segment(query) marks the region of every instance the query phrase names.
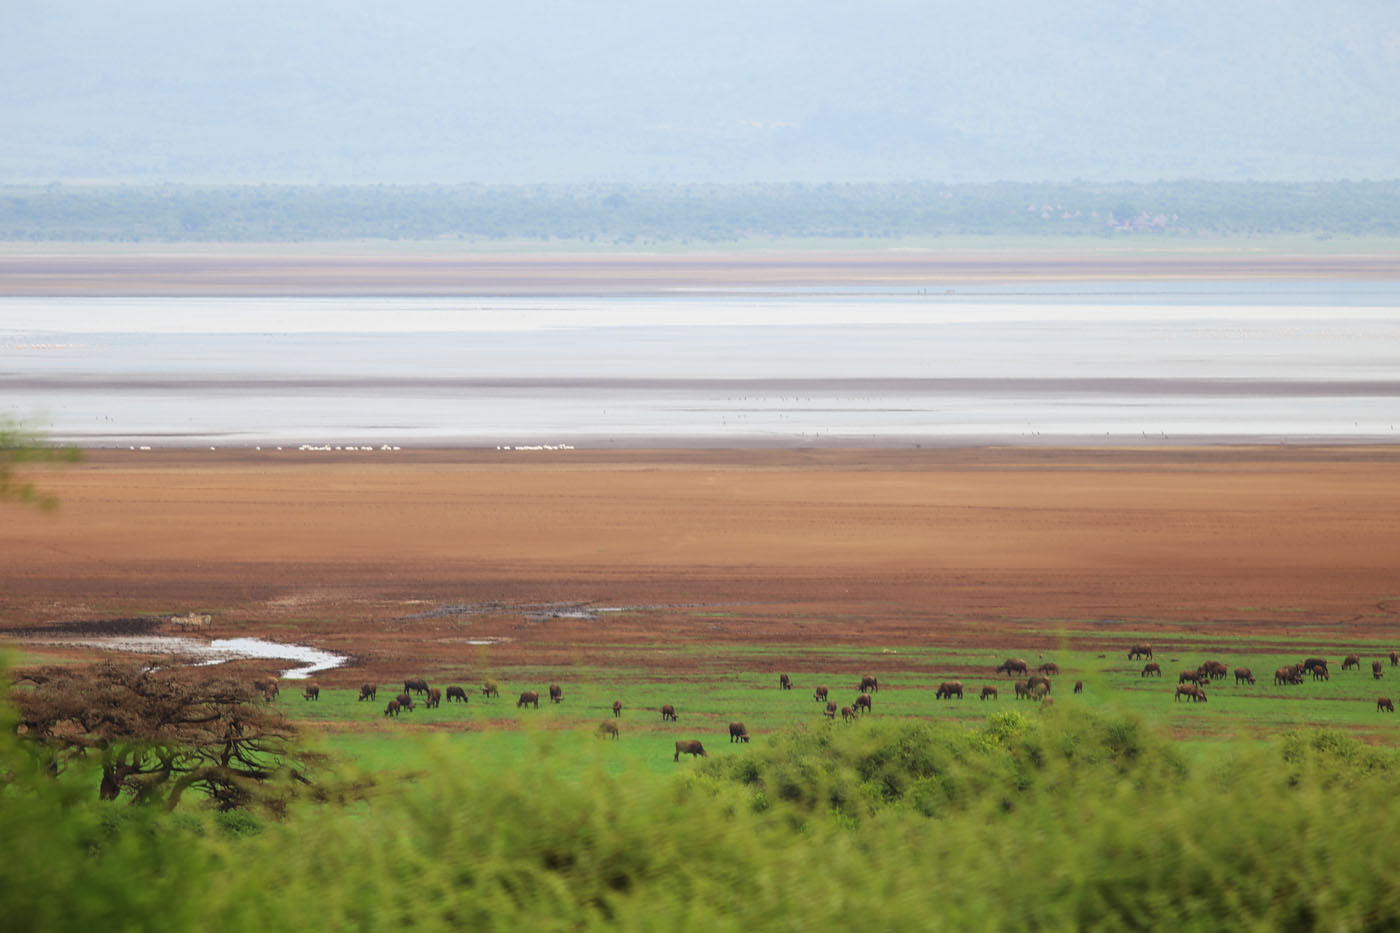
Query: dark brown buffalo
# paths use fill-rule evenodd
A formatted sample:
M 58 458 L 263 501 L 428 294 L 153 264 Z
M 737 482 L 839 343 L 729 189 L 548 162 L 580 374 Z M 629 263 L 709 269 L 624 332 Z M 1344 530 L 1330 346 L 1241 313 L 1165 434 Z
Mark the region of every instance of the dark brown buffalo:
M 425 708 L 439 708 L 442 698 L 442 691 L 437 688 L 431 688 L 428 692 L 425 704 Z
M 780 682 L 780 689 L 784 690 L 788 690 L 792 689 L 792 682 L 788 674 L 780 674 L 779 684 Z
M 614 739 L 619 738 L 619 730 L 616 724 L 610 721 L 604 721 L 600 723 L 597 731 L 600 736 L 606 735 Z
M 358 700 L 362 701 L 366 700 L 373 701 L 376 699 L 377 689 L 377 684 L 366 683 L 361 685 L 359 692 Z
M 1198 670 L 1182 670 L 1179 675 L 1179 683 L 1199 683 L 1209 678 Z
M 1009 658 L 996 668 L 997 673 L 1005 672 L 1009 675 L 1018 674 L 1027 674 L 1029 669 L 1026 661 L 1018 658 Z
M 1328 669 L 1325 665 L 1317 665 L 1312 668 L 1312 676 L 1314 680 L 1330 680 L 1330 673 Z
M 829 701 L 826 706 L 823 712 L 823 715 L 834 720 L 837 710 L 838 704 L 834 701 Z
M 411 695 L 405 692 L 398 695 L 395 699 L 399 704 L 401 710 L 413 711 L 415 707 Z
M 1130 647 L 1128 654 L 1128 659 L 1132 660 L 1140 658 L 1145 658 L 1149 660 L 1153 659 L 1153 647 L 1149 644 L 1136 644 Z
M 1057 664 L 1053 662 L 1046 662 L 1037 669 L 1044 675 L 1057 675 L 1061 672 Z
M 1048 677 L 1041 675 L 1031 675 L 1027 680 L 1027 686 L 1033 693 L 1038 685 L 1043 686 L 1045 692 L 1050 692 L 1052 688 L 1052 684 Z
M 1387 697 L 1380 697 L 1377 702 L 1377 711 L 1381 711 L 1394 712 L 1394 706 L 1391 699 Z
M 878 678 L 870 675 L 864 675 L 861 680 L 858 690 L 863 693 L 872 692 L 879 692 Z
M 556 703 L 562 702 L 563 696 L 562 687 L 557 684 L 551 684 L 548 689 L 549 695 L 551 702 Z
M 1224 663 L 1217 661 L 1206 661 L 1197 669 L 1200 673 L 1205 674 L 1208 679 L 1213 680 L 1222 679 L 1229 675 L 1229 670 Z
M 1073 691 L 1075 694 L 1079 694 L 1083 692 L 1083 684 L 1081 680 L 1077 680 L 1074 685 Z
M 1355 669 L 1359 671 L 1360 667 L 1360 655 L 1352 654 L 1345 657 L 1341 665 L 1341 670 L 1346 670 Z
M 446 698 L 449 703 L 455 701 L 463 703 L 468 703 L 469 699 L 465 689 L 459 686 L 449 686 L 446 691 Z
M 989 698 L 998 699 L 998 691 L 996 687 L 990 686 L 984 686 L 981 691 L 979 699 L 984 700 Z
M 280 690 L 277 679 L 269 677 L 254 680 L 253 683 L 254 688 L 261 692 L 266 700 L 270 702 L 276 698 L 279 694 Z
M 1162 677 L 1161 669 L 1159 664 L 1155 662 L 1151 662 L 1146 664 L 1141 673 L 1142 677 L 1153 676 Z
M 841 707 L 840 712 L 844 721 L 848 722 L 855 718 L 856 714 L 852 707 L 848 706 Z
M 318 700 L 320 689 L 318 685 L 314 684 L 308 684 L 304 689 L 304 699 L 309 700 Z
M 661 714 L 663 721 L 677 721 L 677 716 L 676 711 L 672 705 L 666 704 L 661 707 Z
M 1194 702 L 1205 702 L 1207 699 L 1205 692 L 1198 684 L 1191 683 L 1179 685 L 1176 691 L 1175 699 L 1179 702 L 1184 695 L 1189 698 Z
M 872 699 L 869 694 L 860 694 L 855 699 L 852 705 L 855 712 L 873 712 Z
M 1383 666 L 1381 660 L 1377 660 L 1372 663 L 1373 679 L 1381 679 L 1383 674 Z
M 936 699 L 951 699 L 955 694 L 959 699 L 963 699 L 963 684 L 959 681 L 953 681 L 951 682 L 942 682 L 937 689 L 936 694 Z
M 708 757 L 701 742 L 697 740 L 682 740 L 675 743 L 675 754 L 673 760 L 678 762 L 680 754 L 685 753 L 694 756 Z
M 1256 682 L 1250 668 L 1238 667 L 1234 669 L 1234 675 L 1237 686 L 1244 681 L 1252 685 Z
M 819 701 L 823 701 L 827 699 L 828 695 L 828 686 L 817 686 L 814 691 L 814 700 Z
M 1276 669 L 1274 680 L 1275 685 L 1296 685 L 1302 683 L 1302 678 L 1300 673 L 1292 666 L 1287 666 Z
M 1016 681 L 1014 684 L 1015 695 L 1017 699 L 1029 698 L 1030 694 L 1030 685 L 1028 681 Z
M 615 718 L 620 716 L 623 707 L 620 701 L 615 700 L 612 706 L 612 711 Z
M 406 693 L 418 693 L 426 695 L 429 689 L 429 686 L 425 679 L 417 678 L 409 678 L 404 681 L 403 691 Z
M 397 700 L 390 700 L 385 708 L 384 715 L 387 717 L 400 715 L 401 706 Z
M 1306 659 L 1299 665 L 1303 673 L 1311 673 L 1316 665 L 1326 667 L 1328 662 L 1325 659 L 1316 657 L 1311 657 Z
M 740 742 L 745 743 L 749 742 L 750 738 L 745 725 L 741 722 L 731 722 L 729 725 L 730 743 Z
M 1400 651 L 1392 650 L 1389 654 L 1390 661 L 1392 666 L 1400 665 Z
M 520 696 L 517 702 L 517 708 L 528 706 L 532 706 L 538 710 L 539 704 L 539 694 L 535 691 L 525 691 Z
M 493 682 L 488 681 L 483 684 L 481 691 L 483 696 L 488 697 L 499 697 L 499 690 L 497 685 Z

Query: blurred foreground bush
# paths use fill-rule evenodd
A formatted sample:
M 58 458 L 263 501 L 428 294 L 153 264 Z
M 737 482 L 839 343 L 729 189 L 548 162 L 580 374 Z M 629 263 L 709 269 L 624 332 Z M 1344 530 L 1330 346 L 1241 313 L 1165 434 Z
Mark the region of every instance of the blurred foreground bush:
M 546 740 L 506 771 L 442 747 L 435 767 L 408 780 L 382 779 L 370 801 L 345 807 L 295 804 L 285 820 L 222 822 L 198 809 L 115 808 L 37 773 L 15 746 L 11 718 L 0 736 L 0 837 L 7 842 L 7 869 L 0 873 L 0 913 L 9 929 L 71 929 L 96 923 L 126 929 L 718 929 L 1370 929 L 1400 927 L 1400 809 L 1393 806 L 1396 755 L 1332 733 L 1304 733 L 1277 743 L 1244 742 L 1215 754 L 1183 756 L 1169 738 L 1134 721 L 1061 712 L 1029 719 L 1014 713 L 992 716 L 982 729 L 904 721 L 867 721 L 756 737 L 752 747 L 732 756 L 677 766 L 678 777 L 608 777 L 600 766 L 583 779 L 561 779 Z

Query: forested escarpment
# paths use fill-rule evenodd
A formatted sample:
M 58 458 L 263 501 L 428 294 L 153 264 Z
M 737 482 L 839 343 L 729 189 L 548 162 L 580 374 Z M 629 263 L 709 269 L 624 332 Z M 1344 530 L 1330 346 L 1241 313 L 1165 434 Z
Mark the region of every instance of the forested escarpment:
M 735 241 L 766 238 L 893 239 L 950 236 L 1128 237 L 1133 235 L 1200 236 L 1284 234 L 1325 235 L 1391 235 L 1400 233 L 1400 181 L 1293 183 L 1179 181 L 1151 183 L 839 184 L 826 185 L 458 186 L 0 186 L 0 241 L 226 242 L 434 239 L 576 241 L 610 244 Z

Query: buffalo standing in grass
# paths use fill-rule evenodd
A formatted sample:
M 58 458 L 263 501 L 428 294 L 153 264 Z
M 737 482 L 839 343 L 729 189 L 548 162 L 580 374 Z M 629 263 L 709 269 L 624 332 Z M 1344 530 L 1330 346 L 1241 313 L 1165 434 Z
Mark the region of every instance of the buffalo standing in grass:
M 1184 695 L 1189 698 L 1194 702 L 1205 702 L 1207 698 L 1205 693 L 1199 685 L 1193 683 L 1179 685 L 1176 691 L 1175 699 L 1179 702 Z
M 817 686 L 814 691 L 814 700 L 819 702 L 827 700 L 829 691 L 827 686 Z
M 1394 706 L 1390 698 L 1386 697 L 1380 697 L 1377 702 L 1377 711 L 1395 712 Z
M 780 675 L 779 684 L 780 682 L 780 689 L 785 690 L 791 690 L 793 685 L 789 676 L 785 673 Z
M 1141 677 L 1154 676 L 1161 677 L 1162 673 L 1159 663 L 1151 662 L 1145 665 L 1140 675 Z
M 1083 691 L 1083 685 L 1082 681 L 1078 680 L 1074 683 L 1073 693 L 1077 694 L 1081 694 Z
M 1199 683 L 1209 678 L 1197 670 L 1182 670 L 1179 675 L 1179 683 Z
M 415 707 L 410 693 L 404 692 L 395 697 L 396 702 L 398 702 L 401 710 L 413 711 Z
M 390 700 L 387 705 L 384 712 L 384 717 L 395 717 L 399 715 L 401 707 L 397 700 Z
M 1328 662 L 1324 658 L 1311 657 L 1304 660 L 1299 666 L 1304 674 L 1311 674 L 1317 666 L 1325 668 Z
M 358 700 L 361 701 L 367 700 L 372 701 L 376 700 L 377 689 L 377 685 L 369 683 L 361 684 L 359 692 Z
M 620 717 L 622 709 L 622 705 L 620 701 L 615 701 L 612 705 L 612 713 L 615 718 Z
M 537 709 L 539 708 L 539 694 L 535 691 L 525 691 L 520 696 L 517 702 L 517 708 L 528 706 L 532 706 Z
M 1359 671 L 1360 667 L 1360 655 L 1352 654 L 1345 657 L 1341 665 L 1341 670 L 1345 671 L 1351 669 L 1355 669 Z
M 1312 670 L 1312 676 L 1314 680 L 1330 680 L 1330 673 L 1326 665 L 1315 665 Z
M 840 711 L 843 721 L 850 722 L 857 715 L 851 706 L 845 706 L 840 708 Z
M 951 699 L 955 694 L 959 699 L 963 699 L 963 686 L 961 682 L 957 681 L 951 682 L 944 682 L 939 685 L 936 692 L 936 699 Z
M 853 702 L 853 710 L 858 713 L 865 712 L 873 712 L 872 699 L 869 694 L 859 694 Z
M 304 689 L 304 693 L 303 695 L 305 700 L 319 700 L 320 687 L 315 684 L 308 684 Z
M 1030 698 L 1043 701 L 1047 699 L 1051 691 L 1050 685 L 1045 682 L 1029 683 Z
M 829 701 L 823 711 L 823 715 L 834 720 L 837 710 L 838 704 L 834 701 Z
M 1400 665 L 1400 651 L 1392 650 L 1389 653 L 1390 662 L 1392 666 Z
M 403 691 L 406 693 L 418 693 L 426 695 L 429 689 L 428 683 L 423 678 L 411 678 L 404 681 Z
M 551 702 L 556 703 L 562 702 L 563 697 L 562 686 L 555 684 L 551 684 L 548 689 Z
M 1031 693 L 1029 681 L 1016 681 L 1014 684 L 1015 698 L 1020 699 L 1029 698 Z
M 661 707 L 661 714 L 663 721 L 677 721 L 677 716 L 676 711 L 672 705 L 666 704 Z
M 442 696 L 442 691 L 437 688 L 432 688 L 428 691 L 425 707 L 430 709 L 440 707 Z
M 862 677 L 858 690 L 862 693 L 879 692 L 878 678 L 870 675 L 866 675 Z
M 678 761 L 679 755 L 683 753 L 695 756 L 708 757 L 701 742 L 697 740 L 682 740 L 675 742 L 675 754 L 673 760 Z
M 483 684 L 481 691 L 484 697 L 499 697 L 499 690 L 497 684 L 489 681 Z
M 981 691 L 980 696 L 981 701 L 989 698 L 994 699 L 998 699 L 998 691 L 996 687 L 990 686 L 984 686 Z
M 1229 669 L 1224 663 L 1217 661 L 1205 661 L 1197 670 L 1204 675 L 1210 680 L 1222 679 L 1229 675 Z
M 1302 676 L 1298 669 L 1293 666 L 1287 666 L 1276 669 L 1274 681 L 1275 685 L 1297 685 L 1303 682 Z
M 749 735 L 745 726 L 742 722 L 731 722 L 729 725 L 730 743 L 738 742 L 747 743 L 750 739 Z
M 1005 672 L 1009 676 L 1016 674 L 1026 675 L 1029 669 L 1026 661 L 1018 658 L 1009 658 L 996 668 L 996 673 L 1001 673 Z
M 1031 675 L 1026 682 L 1029 689 L 1034 693 L 1038 686 L 1043 688 L 1043 692 L 1051 692 L 1052 686 L 1051 682 L 1048 677 L 1041 675 Z
M 466 704 L 469 699 L 464 688 L 457 686 L 449 686 L 446 691 L 446 697 L 448 702 L 456 701 Z
M 1130 647 L 1128 654 L 1128 659 L 1133 660 L 1141 658 L 1145 658 L 1149 660 L 1153 659 L 1153 647 L 1149 644 L 1136 644 Z
M 597 731 L 600 737 L 605 735 L 609 736 L 613 739 L 619 738 L 619 730 L 617 725 L 610 721 L 604 721 L 600 723 Z
M 1373 676 L 1374 679 L 1381 679 L 1383 675 L 1383 666 L 1380 660 L 1374 661 L 1372 666 Z
M 1234 668 L 1234 675 L 1237 686 L 1244 681 L 1252 685 L 1255 684 L 1255 679 L 1250 669 L 1242 667 Z
M 1043 674 L 1048 676 L 1053 675 L 1059 675 L 1060 670 L 1057 664 L 1053 662 L 1046 662 L 1037 669 Z

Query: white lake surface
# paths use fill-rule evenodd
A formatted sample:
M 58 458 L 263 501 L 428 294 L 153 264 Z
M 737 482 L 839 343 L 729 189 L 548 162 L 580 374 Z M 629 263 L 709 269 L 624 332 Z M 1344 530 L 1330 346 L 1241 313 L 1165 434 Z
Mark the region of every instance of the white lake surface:
M 865 443 L 897 445 L 990 440 L 1019 443 L 1209 440 L 1397 440 L 1400 421 L 1400 282 L 1139 283 L 1002 289 L 987 287 L 933 295 L 885 291 L 607 299 L 79 298 L 0 299 L 0 411 L 33 417 L 56 439 L 100 446 L 431 444 L 625 446 Z
M 305 679 L 316 673 L 341 666 L 348 660 L 346 656 L 305 646 L 272 642 L 254 638 L 241 638 L 205 640 L 178 636 L 112 636 L 92 638 L 66 638 L 51 644 L 66 644 L 145 654 L 164 655 L 186 659 L 198 666 L 218 664 L 233 660 L 252 658 L 295 661 L 298 665 L 282 671 L 280 677 L 287 679 Z

